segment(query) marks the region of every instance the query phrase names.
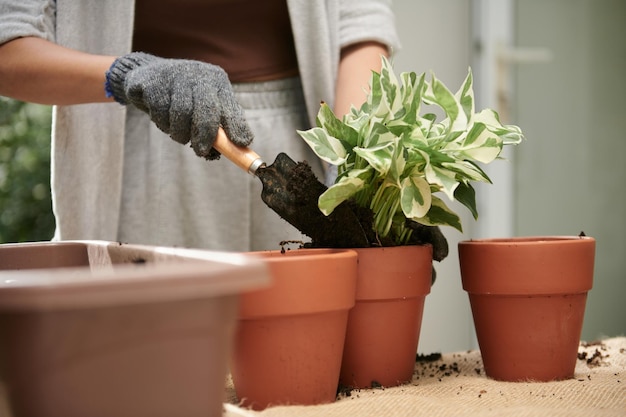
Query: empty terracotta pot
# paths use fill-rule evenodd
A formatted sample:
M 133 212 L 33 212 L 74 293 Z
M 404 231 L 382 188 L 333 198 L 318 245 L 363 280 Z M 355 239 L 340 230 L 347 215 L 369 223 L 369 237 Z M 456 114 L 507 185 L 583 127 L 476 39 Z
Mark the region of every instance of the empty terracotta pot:
M 395 386 L 411 380 L 413 374 L 425 299 L 431 288 L 432 266 L 432 249 L 431 245 L 419 246 L 404 246 L 355 249 L 358 254 L 358 269 L 355 307 L 350 311 L 341 371 L 340 384 L 345 387 L 364 388 L 375 386 Z
M 231 371 L 236 394 L 243 406 L 260 410 L 272 405 L 300 404 L 307 405 L 334 402 L 336 395 L 349 310 L 354 306 L 357 262 L 357 253 L 350 250 L 316 249 L 301 249 L 282 253 L 278 251 L 258 252 L 251 255 L 261 257 L 266 261 L 274 282 L 269 288 L 248 293 L 242 296 Z
M 504 238 L 462 241 L 458 244 L 463 288 L 468 292 L 478 340 L 486 374 L 493 379 L 508 381 L 547 381 L 573 378 L 582 327 L 587 294 L 592 287 L 595 250 L 595 240 L 590 237 L 564 236 Z

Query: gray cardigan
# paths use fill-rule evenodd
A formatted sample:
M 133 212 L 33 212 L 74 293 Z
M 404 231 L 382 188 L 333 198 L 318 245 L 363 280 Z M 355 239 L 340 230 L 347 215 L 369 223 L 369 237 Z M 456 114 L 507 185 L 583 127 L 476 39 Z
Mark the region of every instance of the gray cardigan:
M 116 241 L 117 235 L 122 185 L 123 158 L 126 112 L 125 107 L 111 102 L 68 106 L 55 106 L 53 116 L 52 155 L 52 189 L 53 207 L 57 224 L 55 239 L 98 239 Z M 393 50 L 399 47 L 390 0 L 287 0 L 294 36 L 300 72 L 310 122 L 313 126 L 320 101 L 334 103 L 336 77 L 341 47 L 361 41 L 374 40 L 386 44 Z M 0 44 L 18 37 L 35 36 L 47 39 L 67 47 L 95 54 L 120 55 L 130 52 L 134 14 L 134 2 L 130 0 L 0 0 Z

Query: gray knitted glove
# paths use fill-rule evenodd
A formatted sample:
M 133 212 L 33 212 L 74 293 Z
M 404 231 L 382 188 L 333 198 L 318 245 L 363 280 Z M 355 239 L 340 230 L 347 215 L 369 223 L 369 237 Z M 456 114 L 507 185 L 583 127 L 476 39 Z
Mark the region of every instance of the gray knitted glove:
M 241 146 L 250 145 L 253 135 L 245 119 L 243 110 L 236 101 L 227 75 L 221 67 L 198 61 L 160 58 L 146 53 L 134 52 L 116 59 L 106 74 L 106 84 L 105 88 L 107 95 L 123 105 L 132 104 L 149 115 L 158 128 L 170 135 L 172 139 L 184 145 L 191 141 L 191 145 L 197 155 L 209 159 L 219 158 L 219 153 L 212 148 L 220 124 L 232 142 Z

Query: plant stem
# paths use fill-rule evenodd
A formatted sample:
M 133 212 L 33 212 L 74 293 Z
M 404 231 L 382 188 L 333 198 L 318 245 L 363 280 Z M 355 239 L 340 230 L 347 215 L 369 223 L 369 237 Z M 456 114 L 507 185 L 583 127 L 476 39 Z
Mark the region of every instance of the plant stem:
M 372 200 L 370 207 L 374 214 L 374 227 L 378 235 L 384 237 L 388 236 L 392 226 L 393 220 L 400 203 L 400 190 L 396 187 L 388 182 L 383 182 L 376 191 Z
M 412 235 L 413 230 L 409 228 L 404 225 L 400 225 L 399 228 L 402 231 L 399 233 L 399 237 L 396 242 L 400 245 L 406 245 L 410 239 Z

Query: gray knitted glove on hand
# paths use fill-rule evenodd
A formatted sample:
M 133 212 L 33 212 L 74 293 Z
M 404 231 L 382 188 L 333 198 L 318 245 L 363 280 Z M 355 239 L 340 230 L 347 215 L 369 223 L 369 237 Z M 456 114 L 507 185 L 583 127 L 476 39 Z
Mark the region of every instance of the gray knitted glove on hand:
M 243 110 L 236 101 L 228 76 L 221 67 L 198 61 L 160 58 L 146 53 L 134 52 L 116 59 L 107 73 L 105 89 L 108 97 L 112 97 L 121 104 L 132 104 L 149 115 L 158 128 L 170 135 L 172 139 L 182 144 L 189 142 L 197 155 L 209 159 L 219 158 L 219 153 L 212 148 L 220 124 L 232 142 L 241 146 L 248 146 L 252 141 L 253 135 L 245 119 Z

